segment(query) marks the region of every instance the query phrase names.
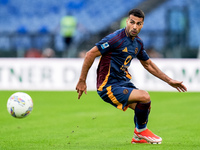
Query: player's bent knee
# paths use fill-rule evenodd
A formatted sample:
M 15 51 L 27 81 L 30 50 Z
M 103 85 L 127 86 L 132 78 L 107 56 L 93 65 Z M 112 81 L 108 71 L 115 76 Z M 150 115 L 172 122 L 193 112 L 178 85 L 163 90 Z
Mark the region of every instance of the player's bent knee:
M 129 97 L 128 103 L 130 103 L 128 104 L 136 102 L 137 104 L 137 102 L 146 103 L 150 102 L 150 96 L 148 92 L 143 90 L 133 90 L 130 96 Z
M 141 100 L 143 103 L 147 103 L 150 102 L 150 96 L 148 92 L 144 91 L 142 95 L 141 96 Z

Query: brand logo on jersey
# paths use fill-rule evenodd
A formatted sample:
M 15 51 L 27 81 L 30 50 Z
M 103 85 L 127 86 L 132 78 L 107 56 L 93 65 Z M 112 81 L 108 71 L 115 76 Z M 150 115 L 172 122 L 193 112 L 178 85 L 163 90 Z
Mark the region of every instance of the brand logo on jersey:
M 127 48 L 126 46 L 124 50 L 121 51 L 124 52 L 128 52 Z
M 138 48 L 136 46 L 135 50 L 135 54 L 139 53 L 138 52 Z
M 101 45 L 101 48 L 104 49 L 108 47 L 109 47 L 109 46 L 108 42 L 105 43 Z

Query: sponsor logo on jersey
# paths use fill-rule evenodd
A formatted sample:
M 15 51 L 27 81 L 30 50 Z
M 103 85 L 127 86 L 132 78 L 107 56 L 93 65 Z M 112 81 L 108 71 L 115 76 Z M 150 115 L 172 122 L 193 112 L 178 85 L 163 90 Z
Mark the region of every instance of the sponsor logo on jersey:
M 102 49 L 104 49 L 108 47 L 109 47 L 109 45 L 107 41 L 105 44 L 104 42 L 101 46 Z

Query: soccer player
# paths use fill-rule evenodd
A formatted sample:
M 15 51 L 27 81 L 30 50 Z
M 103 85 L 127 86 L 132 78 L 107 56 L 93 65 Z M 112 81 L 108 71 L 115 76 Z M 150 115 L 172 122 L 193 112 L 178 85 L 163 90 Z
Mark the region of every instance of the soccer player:
M 87 93 L 86 79 L 88 72 L 96 57 L 101 56 L 97 71 L 97 91 L 99 95 L 105 102 L 109 103 L 119 109 L 124 111 L 129 108 L 135 111 L 134 122 L 135 124 L 134 135 L 131 142 L 134 143 L 154 143 L 161 144 L 162 138 L 156 135 L 150 131 L 147 127 L 148 117 L 150 112 L 151 104 L 150 95 L 146 91 L 136 88 L 132 82 L 130 82 L 131 76 L 128 71 L 128 68 L 132 59 L 136 57 L 141 63 L 145 69 L 155 76 L 169 84 L 171 86 L 175 88 L 180 92 L 184 92 L 188 89 L 183 85 L 181 81 L 177 81 L 172 79 L 162 72 L 151 60 L 147 54 L 144 48 L 143 41 L 137 36 L 143 26 L 145 16 L 142 10 L 138 9 L 132 9 L 129 13 L 125 28 L 118 30 L 113 33 L 108 35 L 99 42 L 90 50 L 86 54 L 82 68 L 81 74 L 78 82 L 76 88 L 78 95 L 79 100 L 83 92 Z

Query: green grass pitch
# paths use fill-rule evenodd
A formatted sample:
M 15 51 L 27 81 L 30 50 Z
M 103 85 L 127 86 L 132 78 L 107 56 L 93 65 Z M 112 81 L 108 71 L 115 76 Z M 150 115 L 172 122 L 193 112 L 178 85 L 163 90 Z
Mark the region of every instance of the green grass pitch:
M 80 100 L 77 99 L 78 94 L 74 91 L 48 91 L 24 91 L 32 97 L 34 104 L 32 113 L 24 119 L 17 119 L 8 114 L 6 106 L 7 98 L 16 91 L 0 91 L 0 150 L 72 150 L 128 150 L 135 149 L 154 150 L 158 149 L 165 150 L 195 150 L 200 149 L 200 92 L 193 92 L 181 93 L 177 92 L 149 92 L 152 100 L 152 107 L 149 119 L 148 128 L 158 135 L 162 137 L 163 141 L 161 145 L 145 144 L 130 144 L 132 138 L 134 129 L 133 118 L 134 112 L 128 109 L 125 113 L 102 101 L 95 91 L 89 91 L 87 95 L 84 94 Z

